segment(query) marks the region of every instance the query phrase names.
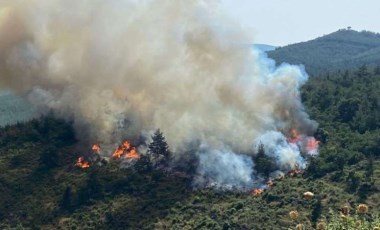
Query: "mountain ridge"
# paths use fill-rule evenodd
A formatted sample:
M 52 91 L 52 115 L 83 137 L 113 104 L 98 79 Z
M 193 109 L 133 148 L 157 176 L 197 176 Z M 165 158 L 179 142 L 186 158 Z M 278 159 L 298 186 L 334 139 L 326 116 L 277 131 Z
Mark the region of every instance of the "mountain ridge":
M 257 43 L 258 44 L 253 44 L 253 48 L 254 47 L 264 52 L 266 52 L 274 50 L 278 47 L 276 46 L 275 46 L 267 44 L 263 44 Z
M 292 44 L 283 47 L 279 47 L 274 50 L 267 52 L 268 56 L 273 59 L 279 64 L 285 62 L 292 64 L 303 65 L 305 66 L 307 72 L 311 75 L 317 75 L 329 71 L 333 71 L 345 69 L 350 69 L 358 67 L 364 64 L 369 65 L 376 65 L 380 64 L 380 34 L 367 31 L 363 31 L 359 32 L 351 29 L 342 29 L 335 32 L 317 38 L 309 41 Z

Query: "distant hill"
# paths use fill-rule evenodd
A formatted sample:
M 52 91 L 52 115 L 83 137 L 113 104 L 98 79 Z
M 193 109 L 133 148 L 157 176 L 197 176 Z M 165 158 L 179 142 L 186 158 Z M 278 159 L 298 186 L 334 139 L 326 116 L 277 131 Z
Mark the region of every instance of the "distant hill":
M 253 46 L 258 49 L 264 52 L 266 52 L 271 51 L 276 49 L 276 46 L 274 46 L 266 44 L 254 44 Z
M 31 105 L 23 98 L 19 96 L 17 96 L 7 91 L 0 91 L 0 127 L 5 125 L 12 124 L 23 121 L 29 120 L 34 117 L 35 117 L 36 113 Z
M 380 65 L 380 34 L 366 31 L 359 32 L 354 30 L 346 29 L 342 29 L 333 33 L 308 41 L 277 48 L 274 50 L 268 52 L 268 56 L 279 63 L 286 62 L 292 64 L 304 64 L 307 72 L 312 75 L 316 75 L 324 72 L 342 69 L 352 69 L 360 66 L 364 64 L 371 65 Z

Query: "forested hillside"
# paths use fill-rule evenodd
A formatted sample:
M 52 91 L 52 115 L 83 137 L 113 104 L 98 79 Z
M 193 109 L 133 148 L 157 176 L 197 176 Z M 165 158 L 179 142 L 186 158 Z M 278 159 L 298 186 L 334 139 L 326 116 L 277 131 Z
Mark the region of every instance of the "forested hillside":
M 286 62 L 292 64 L 305 64 L 306 70 L 309 74 L 314 75 L 331 71 L 357 68 L 364 64 L 371 65 L 376 65 L 380 63 L 380 34 L 366 31 L 359 32 L 349 29 L 343 29 L 338 31 L 318 38 L 310 41 L 284 46 L 268 52 L 268 56 L 274 59 L 279 63 Z
M 71 124 L 50 116 L 0 129 L 0 208 L 0 229 L 207 229 L 295 229 L 296 225 L 302 224 L 309 229 L 329 224 L 330 229 L 341 229 L 343 225 L 350 229 L 373 229 L 379 227 L 380 195 L 380 112 L 380 68 L 373 69 L 363 66 L 357 70 L 330 73 L 312 79 L 302 88 L 302 97 L 312 118 L 318 121 L 320 126 L 315 135 L 321 142 L 320 156 L 311 159 L 311 163 L 303 173 L 290 175 L 274 180 L 272 185 L 261 194 L 233 191 L 228 192 L 211 189 L 194 190 L 189 176 L 179 172 L 167 172 L 150 166 L 146 158 L 140 158 L 133 168 L 122 168 L 115 162 L 83 168 L 74 165 L 80 153 Z M 303 194 L 307 191 L 314 192 L 314 196 L 306 200 Z

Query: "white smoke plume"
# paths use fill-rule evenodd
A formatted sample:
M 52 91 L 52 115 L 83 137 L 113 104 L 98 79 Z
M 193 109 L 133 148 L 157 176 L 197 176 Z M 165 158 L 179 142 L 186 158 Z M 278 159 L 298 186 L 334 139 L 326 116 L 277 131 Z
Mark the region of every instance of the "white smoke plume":
M 275 162 L 280 170 L 285 172 L 294 169 L 295 165 L 301 169 L 306 167 L 305 162 L 301 154 L 300 147 L 295 143 L 289 143 L 286 138 L 282 133 L 275 131 L 268 131 L 258 138 L 257 138 L 255 142 L 257 147 L 260 143 L 264 146 L 265 154 L 270 157 L 274 158 Z
M 53 109 L 59 116 L 73 119 L 79 138 L 90 142 L 117 143 L 124 138 L 134 139 L 147 132 L 159 128 L 164 132 L 171 150 L 179 157 L 188 144 L 196 141 L 206 144 L 209 149 L 208 156 L 200 154 L 200 175 L 214 174 L 213 178 L 223 184 L 239 181 L 233 184 L 248 183 L 254 178 L 247 178 L 253 170 L 245 156 L 237 155 L 251 153 L 256 140 L 263 134 L 274 132 L 287 134 L 292 127 L 307 135 L 311 135 L 317 124 L 310 120 L 301 103 L 299 89 L 308 77 L 300 67 L 285 65 L 276 68 L 272 62 L 243 44 L 250 41 L 250 37 L 227 19 L 219 9 L 217 1 L 191 1 L 84 0 L 78 1 L 56 0 L 14 0 L 0 2 L 0 86 L 21 93 L 28 92 L 28 98 L 41 111 Z M 288 169 L 297 157 L 292 153 L 293 149 L 280 141 L 278 146 L 291 153 L 289 158 L 278 157 L 277 162 L 281 169 Z M 226 176 L 224 167 L 239 167 L 244 164 L 242 169 L 231 170 L 234 175 Z M 275 152 L 279 150 L 268 143 L 268 148 Z
M 239 155 L 234 153 L 230 150 L 226 149 L 220 150 L 209 149 L 208 147 L 201 147 L 199 155 L 199 164 L 198 171 L 199 175 L 195 179 L 195 185 L 198 187 L 210 186 L 222 189 L 231 189 L 235 188 L 240 189 L 244 189 L 251 188 L 254 183 L 254 171 L 253 169 L 254 165 L 251 157 L 246 155 Z

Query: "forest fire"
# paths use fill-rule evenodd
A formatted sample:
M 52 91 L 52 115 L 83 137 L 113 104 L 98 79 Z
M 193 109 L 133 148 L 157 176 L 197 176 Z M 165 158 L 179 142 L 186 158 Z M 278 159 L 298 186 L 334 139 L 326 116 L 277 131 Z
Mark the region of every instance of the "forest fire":
M 129 149 L 131 145 L 130 144 L 128 141 L 124 141 L 122 145 L 124 149 Z
M 135 147 L 132 147 L 125 156 L 125 158 L 130 159 L 138 159 L 140 156 L 141 155 L 137 152 Z
M 100 145 L 98 144 L 94 144 L 91 149 L 95 152 L 98 153 L 100 152 Z
M 300 168 L 298 164 L 295 164 L 294 169 L 293 169 L 288 172 L 289 176 L 293 177 L 294 176 L 299 175 L 297 174 L 302 174 L 302 170 Z
M 136 147 L 131 146 L 131 144 L 126 140 L 120 145 L 115 150 L 112 155 L 112 158 L 117 159 L 121 158 L 123 155 L 124 159 L 130 159 L 135 160 L 140 158 L 140 154 L 137 150 Z M 83 158 L 85 157 L 80 157 L 75 164 L 77 166 L 81 168 L 86 168 L 90 167 L 90 163 Z M 91 148 L 91 150 L 95 153 L 100 154 L 100 150 L 101 150 L 100 144 L 93 144 Z M 105 160 L 106 158 L 99 155 L 96 161 L 99 160 Z M 93 160 L 95 159 L 90 158 Z
M 319 146 L 320 141 L 317 140 L 313 137 L 312 137 L 307 140 L 306 148 L 307 152 L 308 152 L 314 155 L 317 151 Z
M 112 154 L 113 158 L 120 158 L 123 154 L 126 159 L 137 159 L 141 156 L 140 155 L 137 151 L 135 147 L 131 147 L 131 144 L 126 140 L 121 144 L 123 145 L 118 146 L 114 153 Z
M 112 156 L 114 157 L 112 158 L 120 158 L 122 154 L 123 156 L 124 152 L 124 149 L 123 148 L 119 146 L 115 151 Z
M 76 157 L 70 164 L 85 168 L 101 166 L 111 161 L 120 161 L 120 168 L 133 166 L 135 159 L 151 160 L 153 166 L 166 171 L 172 168 L 195 173 L 193 186 L 244 189 L 254 186 L 266 188 L 265 184 L 258 186 L 266 179 L 260 177 L 278 171 L 286 174 L 297 161 L 303 170 L 307 164 L 305 156 L 308 135 L 317 129 L 318 123 L 310 119 L 302 103 L 300 89 L 309 77 L 302 67 L 290 65 L 273 65 L 271 60 L 255 51 L 251 47 L 238 45 L 251 36 L 243 28 L 227 27 L 234 24 L 217 13 L 213 3 L 202 3 L 208 1 L 166 1 L 162 5 L 152 1 L 141 4 L 131 0 L 107 1 L 92 5 L 75 1 L 71 4 L 64 4 L 64 0 L 42 1 L 25 1 L 25 5 L 11 0 L 1 5 L 0 32 L 8 36 L 0 36 L 0 62 L 2 74 L 0 86 L 25 97 L 36 110 L 36 115 L 50 114 L 71 122 L 79 143 L 88 143 L 80 148 L 86 151 L 76 163 Z M 164 130 L 168 142 L 164 143 L 164 135 L 158 136 L 155 143 L 149 143 L 149 135 L 155 128 Z M 256 155 L 256 148 L 261 142 L 265 151 Z M 316 148 L 316 142 L 309 142 L 309 148 Z M 226 23 L 226 28 L 218 28 L 220 23 Z M 131 138 L 132 142 L 117 138 Z M 151 43 L 152 36 L 158 39 Z
M 307 153 L 311 155 L 317 155 L 320 141 L 317 140 L 313 137 L 306 136 L 302 134 L 296 129 L 292 128 L 290 132 L 289 137 L 287 140 L 287 142 L 291 144 L 295 144 L 304 146 Z
M 266 183 L 266 185 L 270 187 L 271 186 L 273 185 L 273 181 L 272 180 L 268 180 Z
M 294 143 L 292 144 L 299 142 L 302 138 L 302 137 L 298 130 L 295 129 L 291 129 L 290 136 L 288 139 L 289 144 L 290 143 Z
M 90 166 L 89 162 L 85 161 L 84 157 L 79 157 L 76 163 L 75 162 L 75 166 L 77 166 L 81 168 L 89 168 Z
M 253 196 L 257 196 L 261 195 L 264 191 L 263 189 L 255 189 L 251 191 L 251 195 Z

